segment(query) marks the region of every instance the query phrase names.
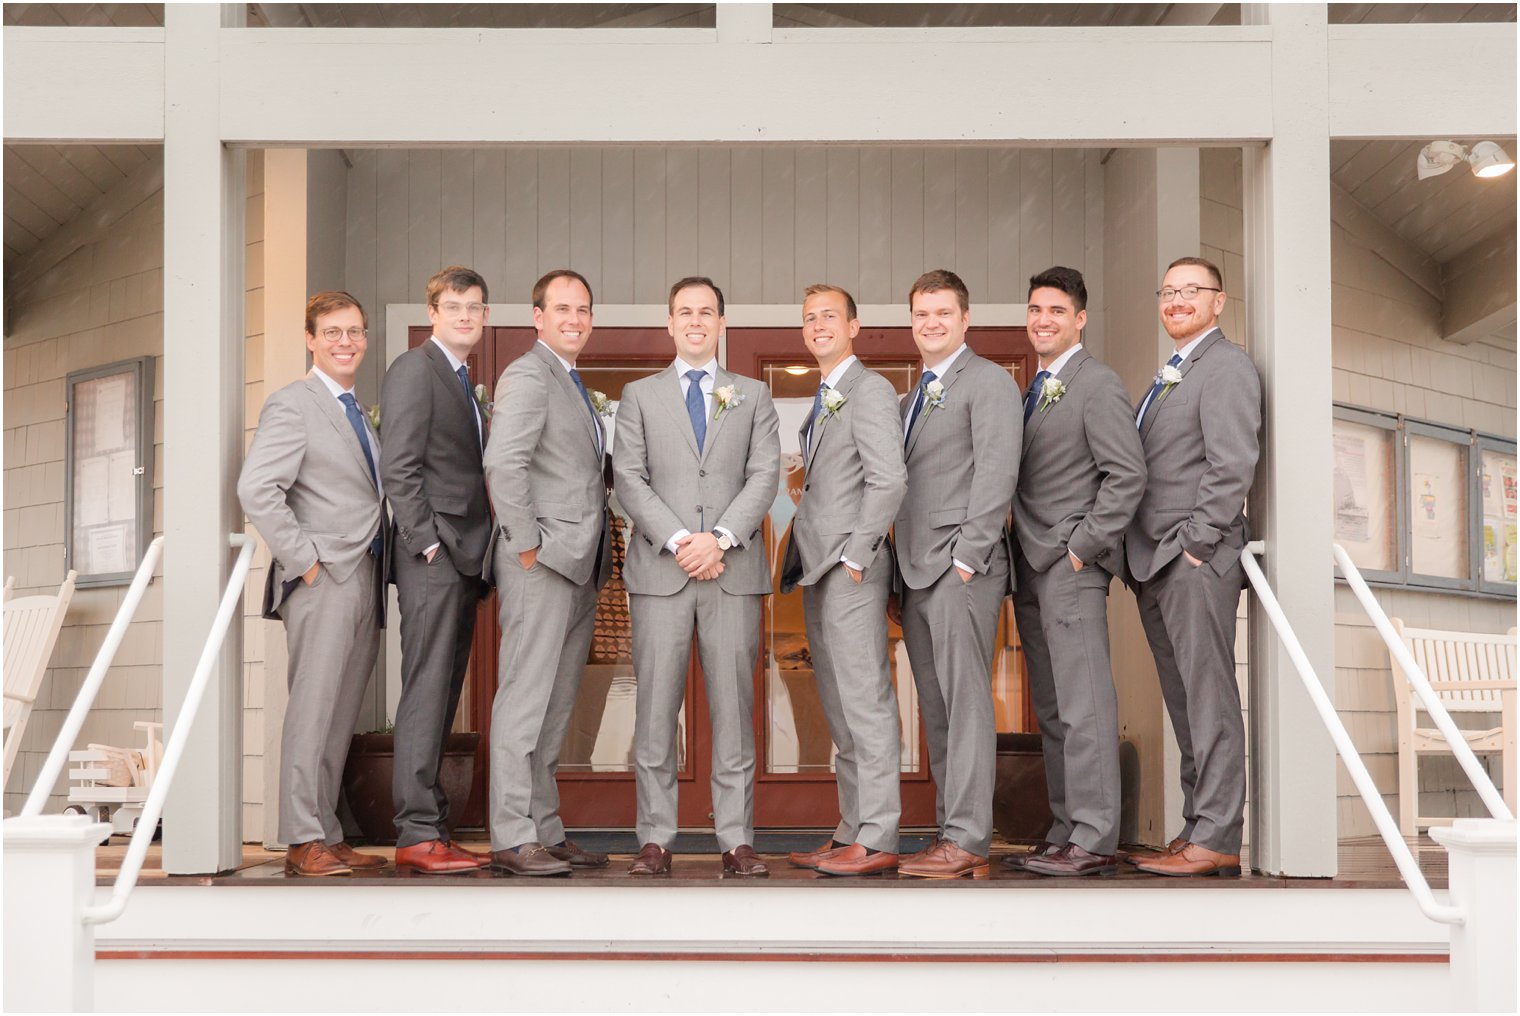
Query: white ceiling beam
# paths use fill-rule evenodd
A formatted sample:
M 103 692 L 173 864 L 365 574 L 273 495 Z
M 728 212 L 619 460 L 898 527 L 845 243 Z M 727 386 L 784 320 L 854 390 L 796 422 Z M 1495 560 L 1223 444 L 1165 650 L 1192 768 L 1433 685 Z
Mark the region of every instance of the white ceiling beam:
M 1481 243 L 1442 266 L 1446 295 L 1442 316 L 1442 336 L 1448 342 L 1467 344 L 1492 334 L 1508 326 L 1512 336 L 1517 313 L 1517 245 L 1514 229 L 1505 229 L 1487 242 Z
M 158 28 L 34 28 L 6 26 L 3 33 L 4 85 L 3 119 L 6 139 L 56 142 L 89 141 L 150 143 L 162 141 L 164 130 L 164 29 Z

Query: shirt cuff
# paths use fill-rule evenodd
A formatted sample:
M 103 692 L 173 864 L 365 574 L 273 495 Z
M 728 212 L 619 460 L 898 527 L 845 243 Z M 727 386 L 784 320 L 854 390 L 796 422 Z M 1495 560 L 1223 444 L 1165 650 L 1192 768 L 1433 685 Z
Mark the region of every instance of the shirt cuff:
M 863 570 L 862 566 L 851 560 L 846 556 L 842 554 L 839 560 L 849 568 L 857 572 L 862 572 Z
M 729 530 L 725 527 L 715 525 L 714 530 L 728 537 L 732 547 L 740 547 L 741 545 L 736 536 Z
M 1073 559 L 1084 566 L 1086 562 L 1076 554 L 1068 547 L 1068 555 Z
M 423 551 L 423 556 L 425 558 L 436 550 L 441 546 L 441 541 L 434 543 Z
M 678 553 L 680 541 L 691 535 L 689 530 L 682 528 L 675 533 L 665 545 L 665 548 L 673 554 Z
M 953 565 L 957 568 L 965 572 L 976 574 L 976 570 L 957 559 L 952 558 Z

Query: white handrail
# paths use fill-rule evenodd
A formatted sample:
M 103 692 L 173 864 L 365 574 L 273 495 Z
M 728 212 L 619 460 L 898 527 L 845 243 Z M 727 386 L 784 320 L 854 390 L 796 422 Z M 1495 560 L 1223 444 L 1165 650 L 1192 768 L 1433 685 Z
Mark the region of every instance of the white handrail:
M 1349 555 L 1339 544 L 1332 544 L 1333 553 L 1343 575 L 1377 629 L 1413 689 L 1491 814 L 1495 819 L 1510 820 L 1514 818 L 1500 794 L 1460 730 L 1455 724 L 1431 686 L 1428 678 L 1397 633 L 1386 613 L 1376 599 Z
M 1401 874 L 1424 915 L 1437 922 L 1460 925 L 1466 921 L 1462 909 L 1437 902 L 1418 864 L 1355 747 L 1255 558 L 1266 549 L 1262 541 L 1253 541 L 1247 545 L 1241 559 L 1245 572 L 1295 667 L 1340 756 L 1370 813 Z
M 145 592 L 162 552 L 164 538 L 161 534 L 151 541 L 123 601 L 65 720 L 36 781 L 20 813 L 24 816 L 40 814 L 66 762 L 70 749 L 74 745 L 108 671 Z
M 239 604 L 256 545 L 252 538 L 241 532 L 229 535 L 229 545 L 241 549 L 224 589 L 220 604 L 156 774 L 109 899 L 106 903 L 83 908 L 83 922 L 88 925 L 106 923 L 120 916 L 136 883 L 171 785 L 227 631 Z

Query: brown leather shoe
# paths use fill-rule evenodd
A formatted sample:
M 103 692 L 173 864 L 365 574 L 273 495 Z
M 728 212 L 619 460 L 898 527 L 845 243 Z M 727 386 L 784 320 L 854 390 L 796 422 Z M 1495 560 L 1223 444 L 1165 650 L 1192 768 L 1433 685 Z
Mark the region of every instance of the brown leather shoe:
M 492 852 L 490 866 L 492 871 L 525 876 L 562 876 L 571 874 L 571 867 L 569 863 L 553 856 L 547 848 L 536 842 L 527 842 L 515 848 Z
M 836 850 L 818 863 L 816 870 L 823 874 L 833 876 L 855 876 L 879 874 L 898 869 L 898 854 L 881 851 L 871 853 L 863 846 L 857 843 Z
M 338 860 L 355 870 L 376 869 L 384 867 L 388 863 L 386 858 L 379 855 L 362 853 L 356 850 L 346 841 L 338 842 L 327 847 Z
M 1219 853 L 1194 843 L 1186 843 L 1181 850 L 1167 856 L 1142 862 L 1137 866 L 1138 870 L 1154 874 L 1179 877 L 1202 876 L 1239 876 L 1241 872 L 1239 856 Z
M 841 845 L 830 839 L 814 850 L 805 852 L 792 852 L 788 854 L 788 862 L 794 866 L 806 869 L 815 869 L 820 861 L 848 846 L 847 844 Z
M 653 843 L 647 843 L 641 849 L 629 868 L 629 875 L 670 875 L 672 864 L 672 853 Z
M 449 843 L 435 839 L 397 848 L 395 857 L 397 869 L 429 874 L 450 874 L 477 870 L 483 866 L 479 858 L 453 849 Z
M 311 841 L 306 843 L 292 845 L 288 848 L 284 868 L 287 875 L 316 877 L 346 875 L 352 874 L 352 869 L 342 861 L 322 841 Z
M 903 864 L 907 864 L 923 860 L 943 842 L 940 838 L 936 837 L 929 845 L 909 855 L 900 857 L 899 870 Z
M 751 846 L 747 844 L 743 844 L 730 851 L 722 853 L 723 873 L 744 877 L 767 877 L 769 873 L 768 868 Z
M 1034 858 L 1052 855 L 1061 849 L 1062 845 L 1044 841 L 1029 852 L 1009 854 L 1002 857 L 999 865 L 1006 870 L 1017 871 L 1024 870 L 1028 861 Z
M 1118 864 L 1114 855 L 1100 855 L 1089 852 L 1075 843 L 1069 843 L 1055 852 L 1027 859 L 1025 870 L 1043 875 L 1063 877 L 1094 875 L 1112 875 L 1118 872 Z
M 479 867 L 484 868 L 489 865 L 490 857 L 490 851 L 478 851 L 467 848 L 453 838 L 444 841 L 451 851 L 476 859 L 479 863 Z
M 1122 862 L 1132 865 L 1138 865 L 1162 857 L 1170 856 L 1178 852 L 1187 845 L 1187 841 L 1181 837 L 1174 838 L 1161 852 L 1154 851 L 1120 852 L 1118 856 Z
M 551 856 L 570 864 L 574 868 L 600 868 L 609 866 L 608 854 L 583 850 L 572 841 L 566 839 L 563 843 L 546 847 Z
M 988 858 L 965 851 L 952 841 L 942 840 L 921 859 L 911 862 L 900 862 L 898 868 L 899 874 L 928 878 L 944 879 L 968 876 L 986 878 L 989 872 Z

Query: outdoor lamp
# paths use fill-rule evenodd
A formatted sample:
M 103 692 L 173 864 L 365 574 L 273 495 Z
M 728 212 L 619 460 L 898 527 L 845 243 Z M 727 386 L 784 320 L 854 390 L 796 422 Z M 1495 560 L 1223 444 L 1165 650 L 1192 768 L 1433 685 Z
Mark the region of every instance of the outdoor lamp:
M 1500 176 L 1514 169 L 1514 163 L 1497 143 L 1486 141 L 1475 144 L 1470 151 L 1463 145 L 1450 141 L 1433 141 L 1425 146 L 1417 157 L 1417 177 L 1421 180 L 1445 173 L 1460 161 L 1468 162 L 1475 176 L 1489 178 Z

